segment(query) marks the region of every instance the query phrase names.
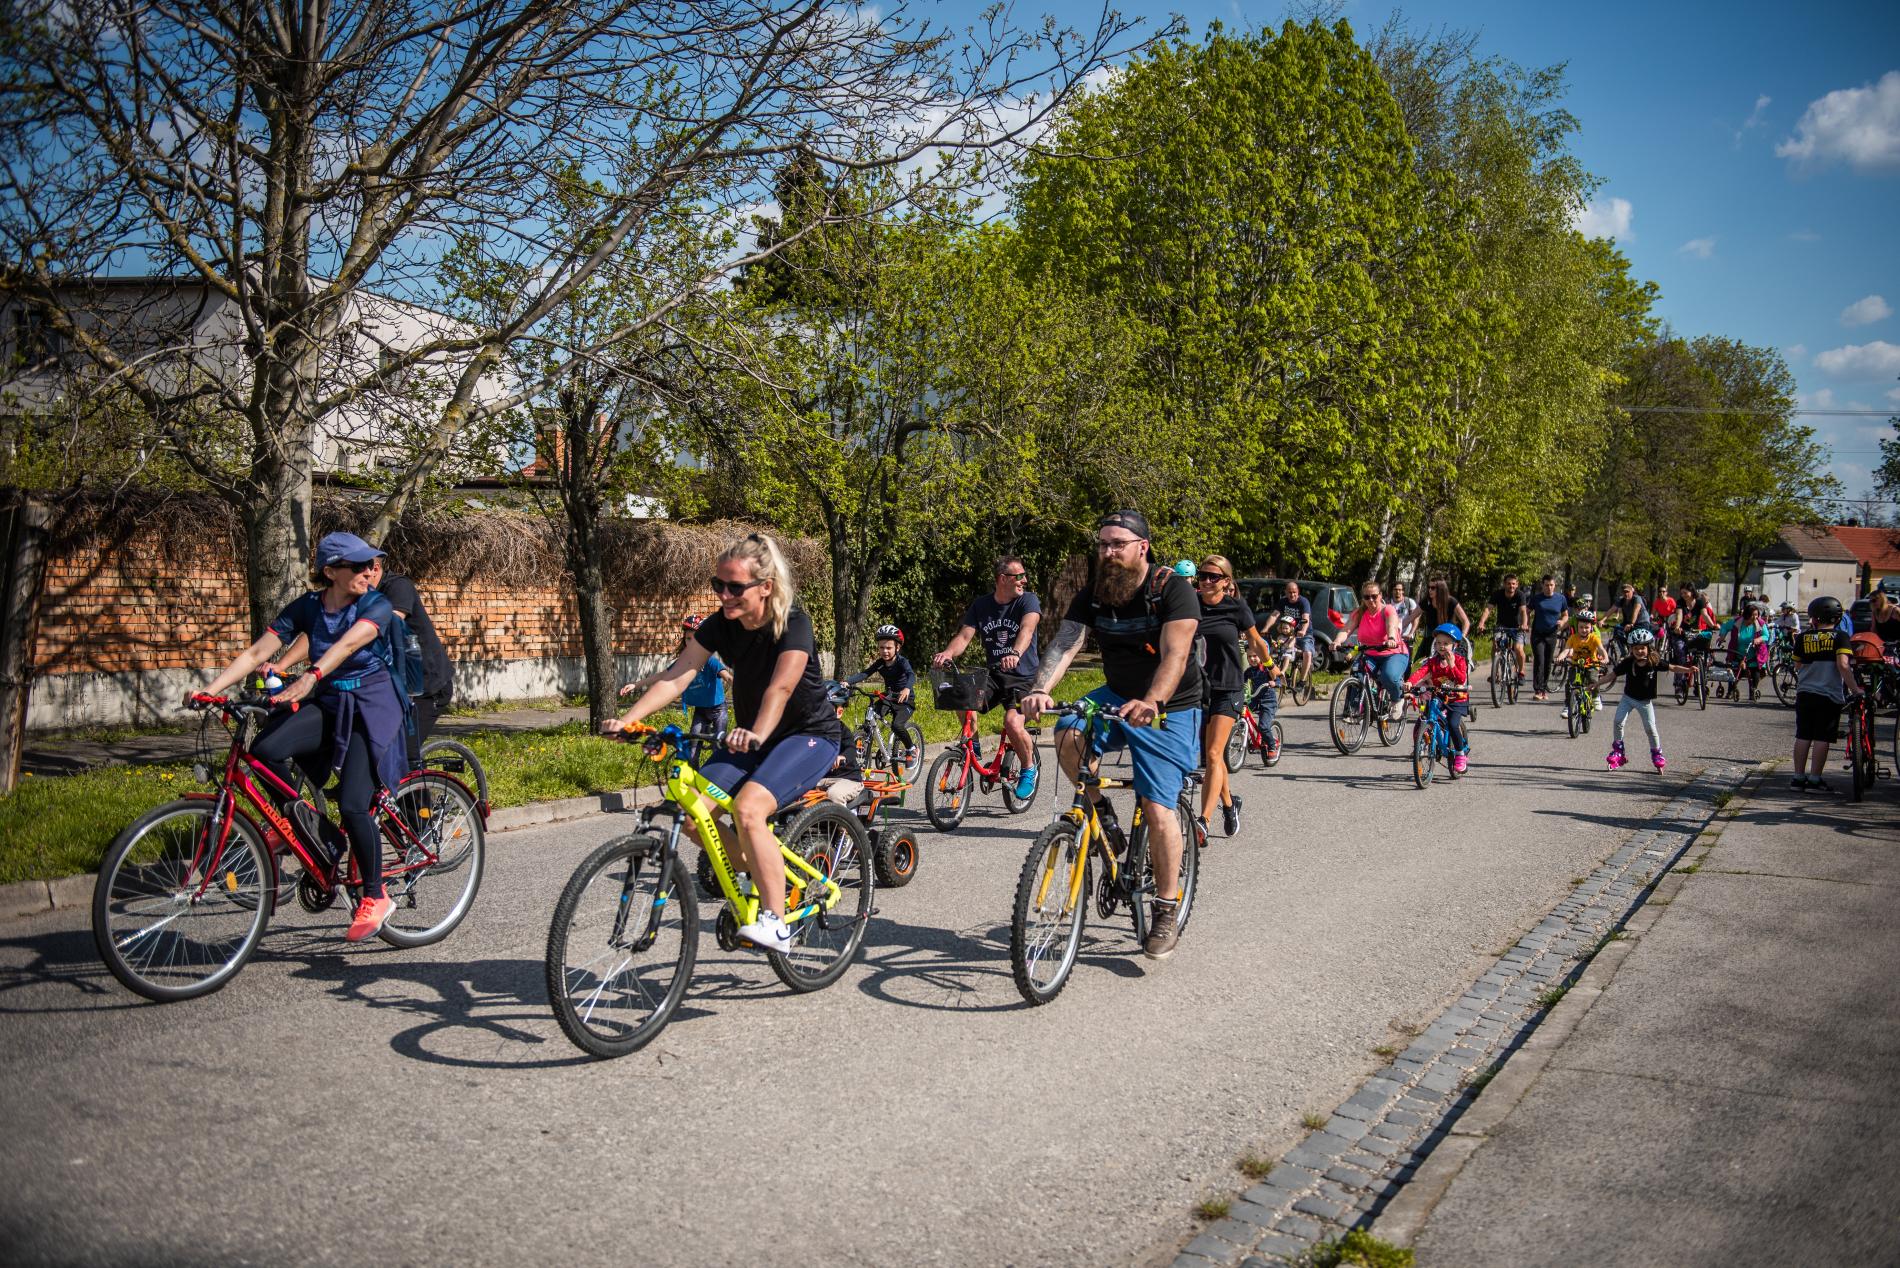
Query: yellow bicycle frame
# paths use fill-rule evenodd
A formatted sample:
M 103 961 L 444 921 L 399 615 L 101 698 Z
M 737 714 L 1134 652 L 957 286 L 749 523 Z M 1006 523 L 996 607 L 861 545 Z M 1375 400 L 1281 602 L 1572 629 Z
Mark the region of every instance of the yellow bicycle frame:
M 711 802 L 731 813 L 731 794 L 711 783 L 686 762 L 681 744 L 669 741 L 670 753 L 665 756 L 665 794 L 691 822 L 699 842 L 712 864 L 714 875 L 726 902 L 741 926 L 756 922 L 759 908 L 758 897 L 739 892 L 730 860 L 707 802 Z M 786 863 L 788 896 L 796 890 L 805 895 L 819 894 L 794 908 L 789 904 L 783 919 L 788 927 L 839 904 L 843 890 L 829 877 L 816 870 L 803 858 L 774 838 Z
M 1098 791 L 1130 789 L 1133 782 L 1100 778 L 1099 773 L 1101 755 L 1093 752 L 1075 782 L 1075 803 L 1063 814 L 1078 826 L 1081 834 L 1069 881 L 1069 894 L 1062 910 L 1065 914 L 1083 899 L 1082 889 L 1088 855 L 1092 847 L 1099 850 L 1108 872 L 1107 878 L 1111 883 L 1119 877 L 1119 864 L 1101 825 L 1097 802 L 1087 795 L 1091 787 Z M 1052 852 L 1045 867 L 1036 895 L 1036 908 L 1042 910 L 1056 870 L 1056 858 Z M 1142 824 L 1142 803 L 1138 797 L 1128 831 L 1132 832 Z

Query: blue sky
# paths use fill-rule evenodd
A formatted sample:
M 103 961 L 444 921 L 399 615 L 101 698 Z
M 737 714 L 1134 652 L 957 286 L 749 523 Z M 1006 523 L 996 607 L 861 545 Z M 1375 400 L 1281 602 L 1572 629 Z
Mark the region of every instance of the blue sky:
M 1719 334 L 1784 350 L 1807 407 L 1900 411 L 1900 4 L 1600 3 L 1581 5 L 1426 0 L 1401 6 L 1410 25 L 1476 30 L 1481 49 L 1532 67 L 1567 63 L 1570 108 L 1581 124 L 1573 149 L 1602 182 L 1590 225 L 1615 235 L 1639 274 L 1661 286 L 1660 315 L 1684 335 Z M 1835 469 L 1852 496 L 1866 492 L 1879 438 L 1894 433 L 1884 417 L 1804 417 L 1834 449 Z M 1124 11 L 1157 21 L 1178 10 L 1198 35 L 1215 19 L 1237 29 L 1281 22 L 1285 6 L 1230 0 L 1150 7 L 1124 0 Z M 1358 0 L 1342 13 L 1364 37 L 1379 28 L 1395 6 Z M 1063 0 L 1050 9 L 1068 25 L 1093 24 L 1095 7 Z

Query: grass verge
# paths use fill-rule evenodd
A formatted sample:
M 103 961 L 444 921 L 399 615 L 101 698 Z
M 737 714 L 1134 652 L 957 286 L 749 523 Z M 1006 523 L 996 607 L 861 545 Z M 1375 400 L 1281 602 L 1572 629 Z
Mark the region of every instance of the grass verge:
M 1346 1265 L 1361 1268 L 1411 1268 L 1416 1260 L 1412 1249 L 1393 1246 L 1361 1229 L 1353 1229 L 1336 1241 L 1318 1244 L 1310 1254 L 1310 1263 L 1316 1268 L 1341 1268 Z

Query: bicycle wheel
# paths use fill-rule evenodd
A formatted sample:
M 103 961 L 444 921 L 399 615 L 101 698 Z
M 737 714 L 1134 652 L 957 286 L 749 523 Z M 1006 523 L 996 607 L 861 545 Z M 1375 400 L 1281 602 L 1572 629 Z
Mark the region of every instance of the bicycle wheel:
M 275 908 L 274 864 L 259 832 L 245 818 L 233 816 L 223 850 L 211 860 L 212 844 L 206 840 L 216 803 L 208 799 L 175 801 L 152 810 L 123 831 L 104 854 L 92 901 L 92 930 L 101 958 L 116 978 L 129 989 L 153 1001 L 170 1002 L 208 994 L 226 984 L 252 955 Z M 207 878 L 204 868 L 215 863 L 216 875 Z
M 946 750 L 933 762 L 925 787 L 925 812 L 932 825 L 942 832 L 954 831 L 961 823 L 967 811 L 971 780 L 965 760 L 965 748 L 960 745 Z
M 1706 658 L 1697 658 L 1696 665 L 1697 671 L 1694 677 L 1695 691 L 1700 709 L 1707 710 L 1710 692 L 1708 678 L 1708 664 Z
M 397 947 L 418 947 L 442 940 L 463 920 L 476 897 L 485 867 L 485 831 L 481 813 L 472 793 L 446 774 L 424 772 L 411 776 L 397 789 L 381 822 L 384 886 L 395 908 L 377 936 Z
M 1847 736 L 1852 800 L 1856 802 L 1862 801 L 1871 782 L 1864 757 L 1864 751 L 1868 744 L 1866 711 L 1858 706 L 1850 709 Z
M 875 890 L 875 869 L 863 828 L 857 817 L 828 801 L 821 801 L 798 814 L 784 833 L 784 844 L 843 892 L 835 906 L 792 923 L 790 950 L 768 953 L 773 969 L 783 983 L 798 993 L 816 991 L 832 984 L 844 974 L 861 946 L 871 917 Z M 806 900 L 802 876 L 788 869 L 786 906 L 789 913 Z
M 1581 704 L 1574 677 L 1566 680 L 1564 696 L 1565 719 L 1569 736 L 1574 739 L 1579 733 Z
M 1507 685 L 1508 702 L 1515 705 L 1519 700 L 1522 683 L 1522 675 L 1513 656 L 1509 662 Z
M 1283 754 L 1283 730 L 1277 717 L 1269 727 L 1261 749 L 1263 765 L 1270 768 L 1278 764 Z
M 1580 696 L 1581 715 L 1580 720 L 1580 732 L 1586 736 L 1589 732 L 1593 715 L 1596 709 L 1596 696 L 1593 690 L 1585 689 Z
M 920 773 L 925 753 L 923 737 L 915 725 L 908 723 L 894 731 L 893 742 L 896 747 L 895 759 L 899 778 L 906 784 L 914 784 Z
M 1192 792 L 1185 789 L 1177 801 L 1176 815 L 1183 845 L 1179 880 L 1181 895 L 1177 912 L 1177 931 L 1184 931 L 1193 911 L 1198 888 L 1198 858 L 1207 841 L 1200 827 Z
M 696 961 L 699 916 L 687 869 L 676 855 L 662 873 L 663 840 L 650 836 L 626 836 L 602 844 L 571 875 L 558 900 L 550 926 L 544 962 L 548 998 L 563 1033 L 580 1049 L 602 1059 L 623 1056 L 644 1046 L 665 1027 L 683 997 Z
M 1021 760 L 1012 749 L 1006 748 L 1000 766 L 1001 773 L 1000 780 L 1002 799 L 1007 810 L 1012 814 L 1021 814 L 1029 809 L 1041 792 L 1040 757 L 1032 742 L 1032 753 L 1038 773 L 1035 787 L 1027 797 L 1018 798 L 1014 791 L 1016 783 L 1022 772 Z
M 1065 986 L 1076 959 L 1086 921 L 1086 911 L 1092 892 L 1090 858 L 1080 850 L 1079 827 L 1066 815 L 1043 829 L 1029 851 L 1018 878 L 1012 914 L 1010 951 L 1013 979 L 1026 1002 L 1033 1006 L 1051 1002 Z
M 429 770 L 439 770 L 456 778 L 469 787 L 479 805 L 485 807 L 490 801 L 488 778 L 484 767 L 472 749 L 460 742 L 444 738 L 434 738 L 423 745 L 420 751 L 422 767 Z
M 1337 750 L 1343 755 L 1355 753 L 1362 747 L 1371 725 L 1372 695 L 1370 684 L 1363 676 L 1355 674 L 1347 677 L 1334 690 L 1329 710 L 1329 733 Z
M 874 841 L 873 856 L 876 868 L 877 883 L 882 887 L 898 888 L 908 884 L 915 876 L 920 859 L 921 846 L 913 833 L 887 826 L 881 830 Z
M 1248 750 L 1248 725 L 1243 717 L 1235 720 L 1223 752 L 1223 760 L 1226 770 L 1230 773 L 1238 771 L 1245 762 Z
M 1494 707 L 1501 707 L 1506 701 L 1507 686 L 1505 682 L 1506 664 L 1509 658 L 1494 656 L 1491 666 L 1490 681 L 1490 693 Z
M 1773 688 L 1778 699 L 1786 707 L 1793 708 L 1798 690 L 1798 675 L 1793 666 L 1784 663 L 1776 666 L 1772 673 Z
M 1415 787 L 1421 790 L 1427 788 L 1433 777 L 1435 760 L 1430 727 L 1422 717 L 1413 725 L 1412 770 Z
M 1302 669 L 1292 692 L 1295 705 L 1302 706 L 1311 702 L 1315 697 L 1316 692 L 1312 669 Z
M 1371 705 L 1374 710 L 1377 730 L 1382 746 L 1393 747 L 1404 733 L 1404 701 L 1400 700 L 1400 713 L 1398 717 L 1390 717 L 1382 699 L 1375 697 Z

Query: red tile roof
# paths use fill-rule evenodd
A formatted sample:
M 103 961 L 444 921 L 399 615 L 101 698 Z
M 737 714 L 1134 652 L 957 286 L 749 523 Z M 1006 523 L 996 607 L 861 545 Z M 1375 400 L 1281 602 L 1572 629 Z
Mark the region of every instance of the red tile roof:
M 1829 528 L 1804 525 L 1787 525 L 1778 530 L 1776 545 L 1758 553 L 1764 557 L 1775 559 L 1792 559 L 1810 562 L 1858 563 L 1858 557 L 1831 534 Z
M 1876 574 L 1900 573 L 1900 530 L 1882 527 L 1837 527 L 1830 529 L 1833 536 L 1863 564 Z

